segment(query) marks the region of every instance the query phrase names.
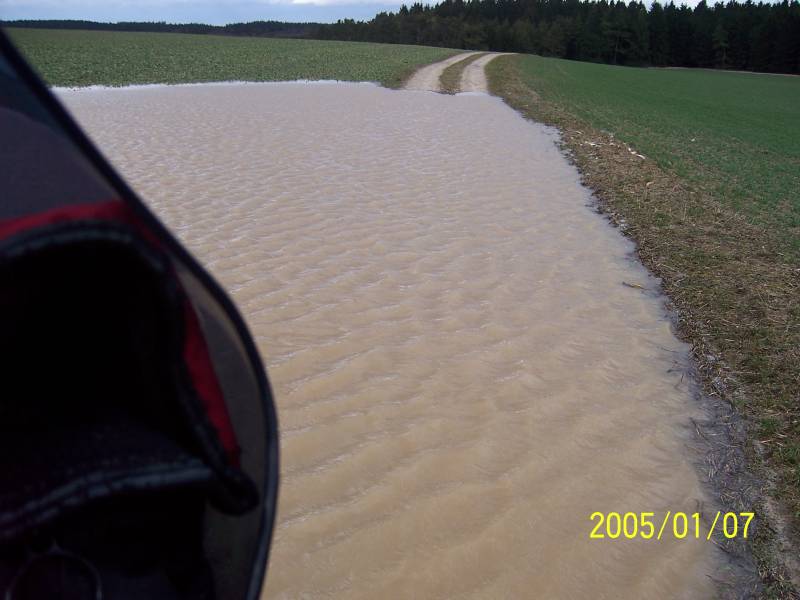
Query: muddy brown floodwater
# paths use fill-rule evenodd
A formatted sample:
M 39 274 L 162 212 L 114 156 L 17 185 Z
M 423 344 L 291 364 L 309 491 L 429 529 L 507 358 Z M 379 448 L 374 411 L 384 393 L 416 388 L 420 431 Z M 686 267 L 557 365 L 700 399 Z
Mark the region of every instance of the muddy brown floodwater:
M 721 564 L 713 543 L 685 540 L 590 540 L 590 512 L 693 511 L 706 499 L 689 450 L 689 418 L 700 413 L 680 372 L 688 349 L 673 336 L 660 297 L 622 283 L 657 286 L 633 257 L 631 244 L 588 206 L 592 199 L 546 129 L 527 122 L 494 97 L 386 90 L 367 84 L 249 84 L 61 92 L 63 99 L 133 185 L 233 294 L 255 334 L 273 381 L 281 426 L 282 472 L 279 513 L 265 593 L 268 598 L 705 598 L 714 596 L 713 579 Z

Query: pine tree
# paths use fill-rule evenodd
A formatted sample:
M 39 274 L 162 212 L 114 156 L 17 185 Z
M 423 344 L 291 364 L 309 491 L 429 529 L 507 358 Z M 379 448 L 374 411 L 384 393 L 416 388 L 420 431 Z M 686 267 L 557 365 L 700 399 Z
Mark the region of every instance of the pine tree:
M 728 38 L 728 34 L 721 22 L 717 24 L 712 37 L 716 61 L 716 66 L 722 69 L 727 68 L 727 51 L 729 47 Z

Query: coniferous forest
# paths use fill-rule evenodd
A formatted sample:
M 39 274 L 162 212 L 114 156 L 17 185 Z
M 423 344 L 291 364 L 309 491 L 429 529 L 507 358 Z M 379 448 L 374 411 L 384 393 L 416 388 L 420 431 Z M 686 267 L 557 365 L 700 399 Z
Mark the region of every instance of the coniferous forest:
M 417 3 L 393 13 L 381 13 L 369 22 L 342 21 L 328 25 L 320 25 L 314 38 L 430 45 L 469 49 L 532 53 L 570 59 L 623 65 L 697 67 L 791 73 L 800 73 L 800 3 L 796 0 L 773 4 L 748 2 L 708 5 L 704 0 L 694 8 L 654 2 L 649 9 L 641 2 L 561 0 L 446 0 L 433 6 Z

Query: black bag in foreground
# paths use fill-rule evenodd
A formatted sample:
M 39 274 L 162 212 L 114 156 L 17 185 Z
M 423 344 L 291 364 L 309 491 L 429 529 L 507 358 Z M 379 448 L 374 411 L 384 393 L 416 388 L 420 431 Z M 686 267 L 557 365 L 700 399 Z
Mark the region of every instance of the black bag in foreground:
M 269 385 L 255 345 L 239 313 L 225 293 L 140 201 L 102 157 L 0 32 L 0 473 L 0 593 L 3 600 L 38 599 L 186 599 L 255 600 L 260 594 L 274 521 L 278 480 L 278 441 L 276 416 Z

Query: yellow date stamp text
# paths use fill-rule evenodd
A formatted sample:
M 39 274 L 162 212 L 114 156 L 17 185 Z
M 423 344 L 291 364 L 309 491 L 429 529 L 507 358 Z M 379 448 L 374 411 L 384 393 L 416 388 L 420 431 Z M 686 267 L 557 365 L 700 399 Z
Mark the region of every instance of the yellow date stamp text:
M 699 512 L 691 513 L 667 511 L 662 517 L 657 517 L 654 512 L 610 512 L 606 513 L 595 511 L 588 518 L 593 525 L 589 534 L 590 539 L 653 539 L 660 540 L 666 536 L 678 539 L 711 539 L 715 531 L 730 539 L 738 537 L 748 539 L 750 524 L 756 514 L 752 512 L 727 512 L 717 511 L 711 523 L 705 520 Z

